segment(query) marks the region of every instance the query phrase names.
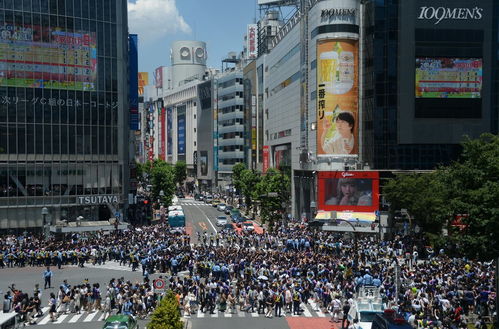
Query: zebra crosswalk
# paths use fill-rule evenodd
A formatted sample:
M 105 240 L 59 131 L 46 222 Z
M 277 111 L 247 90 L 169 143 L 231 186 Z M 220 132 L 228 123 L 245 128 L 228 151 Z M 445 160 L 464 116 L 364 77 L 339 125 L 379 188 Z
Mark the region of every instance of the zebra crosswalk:
M 90 263 L 86 263 L 84 267 L 95 269 L 105 269 L 110 270 L 125 271 L 132 272 L 132 267 L 127 265 L 119 265 L 119 262 L 115 261 L 108 261 L 104 264 L 99 265 L 97 264 L 94 265 Z M 141 272 L 141 267 L 135 270 Z
M 45 307 L 42 309 L 43 313 L 41 317 L 33 319 L 36 321 L 36 325 L 59 324 L 70 324 L 80 322 L 100 322 L 104 321 L 107 317 L 111 315 L 109 312 L 98 311 L 92 312 L 70 313 L 65 314 L 61 314 L 53 321 L 51 320 L 50 315 L 48 311 L 50 307 Z
M 101 311 L 75 313 L 61 314 L 52 322 L 48 311 L 49 307 L 42 308 L 43 314 L 40 318 L 35 318 L 38 326 L 50 324 L 68 324 L 91 322 L 101 322 L 111 315 L 110 313 Z M 265 314 L 259 314 L 256 312 L 245 312 L 238 308 L 234 310 L 222 312 L 217 309 L 214 310 L 214 314 L 210 314 L 209 312 L 201 312 L 198 308 L 193 314 L 189 315 L 183 314 L 183 319 L 202 318 L 254 318 L 265 317 Z M 283 317 L 327 317 L 328 315 L 320 311 L 312 300 L 307 304 L 301 304 L 301 312 L 299 315 L 293 314 L 283 309 L 282 314 Z
M 181 200 L 180 205 L 186 205 L 203 206 L 212 206 L 211 204 L 207 204 L 201 201 L 182 201 Z
M 221 312 L 216 309 L 212 315 L 208 312 L 203 312 L 199 309 L 194 312 L 191 315 L 183 314 L 183 319 L 202 318 L 248 318 L 265 317 L 265 314 L 260 314 L 256 312 L 248 312 L 242 311 L 238 308 L 235 310 L 226 310 L 225 312 Z M 323 312 L 319 309 L 315 303 L 310 302 L 309 304 L 300 304 L 301 311 L 299 315 L 290 312 L 283 309 L 281 313 L 282 317 L 314 317 L 323 318 L 328 316 Z M 272 313 L 273 317 L 275 315 L 274 310 Z

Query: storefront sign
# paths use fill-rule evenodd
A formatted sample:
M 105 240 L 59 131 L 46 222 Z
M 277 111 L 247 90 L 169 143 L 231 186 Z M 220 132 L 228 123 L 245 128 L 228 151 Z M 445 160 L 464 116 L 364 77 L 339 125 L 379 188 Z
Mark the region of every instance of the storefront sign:
M 334 16 L 351 16 L 355 17 L 357 13 L 357 9 L 351 8 L 332 8 L 330 9 L 323 9 L 321 12 L 321 19 L 325 19 L 324 18 L 328 19 Z
M 81 196 L 77 197 L 78 203 L 79 204 L 83 204 L 87 205 L 92 204 L 104 204 L 115 203 L 119 203 L 119 197 L 116 195 L 95 195 L 93 196 Z
M 481 20 L 483 16 L 483 8 L 476 7 L 472 8 L 457 8 L 435 7 L 428 7 L 424 6 L 420 8 L 418 19 L 421 20 L 435 20 L 435 25 L 439 24 L 442 20 Z

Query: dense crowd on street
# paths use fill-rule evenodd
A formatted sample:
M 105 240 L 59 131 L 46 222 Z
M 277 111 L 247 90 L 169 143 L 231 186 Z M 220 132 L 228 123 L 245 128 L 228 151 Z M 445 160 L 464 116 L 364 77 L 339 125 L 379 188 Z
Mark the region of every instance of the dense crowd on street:
M 301 314 L 308 303 L 314 310 L 328 314 L 345 328 L 349 326 L 346 316 L 361 286 L 374 286 L 379 288 L 381 297 L 387 308 L 395 308 L 416 328 L 464 328 L 469 321 L 482 329 L 485 321 L 492 318 L 495 307 L 494 268 L 492 263 L 478 262 L 461 258 L 448 257 L 445 250 L 433 250 L 418 239 L 398 236 L 392 240 L 379 243 L 369 237 L 360 237 L 354 241 L 334 233 L 309 230 L 297 227 L 272 233 L 239 235 L 235 233 L 202 234 L 192 238 L 181 230 L 170 231 L 164 223 L 123 232 L 113 232 L 83 239 L 75 235 L 65 241 L 45 240 L 32 236 L 7 236 L 0 239 L 0 267 L 38 266 L 43 273 L 45 288 L 52 286 L 50 266 L 86 266 L 89 262 L 98 265 L 110 261 L 142 271 L 143 283 L 135 283 L 113 280 L 102 291 L 98 284 L 63 282 L 49 299 L 51 313 L 72 312 L 100 309 L 145 316 L 154 308 L 156 299 L 149 278 L 152 273 L 160 273 L 169 281 L 169 286 L 176 294 L 185 317 L 197 312 L 257 312 L 268 317 L 278 317 L 287 314 Z M 7 307 L 23 313 L 28 322 L 40 311 L 42 289 L 36 287 L 32 297 L 11 287 L 11 293 L 5 298 L 12 303 Z M 397 290 L 395 276 L 396 268 L 400 274 L 401 287 Z

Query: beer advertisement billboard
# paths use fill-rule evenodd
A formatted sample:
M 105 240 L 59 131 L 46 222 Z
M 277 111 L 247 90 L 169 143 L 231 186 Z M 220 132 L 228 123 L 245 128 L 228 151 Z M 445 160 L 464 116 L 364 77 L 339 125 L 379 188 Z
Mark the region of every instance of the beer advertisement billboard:
M 317 47 L 317 156 L 323 156 L 338 155 L 349 156 L 358 154 L 358 123 L 359 119 L 358 110 L 358 40 L 318 40 Z

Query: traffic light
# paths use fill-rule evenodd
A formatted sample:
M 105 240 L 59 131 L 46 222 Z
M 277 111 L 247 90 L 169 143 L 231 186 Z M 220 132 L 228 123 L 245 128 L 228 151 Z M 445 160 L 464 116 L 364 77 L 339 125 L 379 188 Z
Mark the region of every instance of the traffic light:
M 147 199 L 143 201 L 144 205 L 147 205 L 149 203 L 149 199 L 148 201 Z

